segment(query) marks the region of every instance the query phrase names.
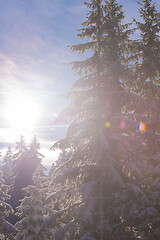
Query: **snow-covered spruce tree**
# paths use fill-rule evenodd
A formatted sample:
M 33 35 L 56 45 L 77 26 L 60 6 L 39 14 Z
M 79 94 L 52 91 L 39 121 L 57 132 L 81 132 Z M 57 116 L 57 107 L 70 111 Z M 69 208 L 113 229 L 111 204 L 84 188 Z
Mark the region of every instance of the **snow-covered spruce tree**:
M 52 148 L 59 148 L 63 151 L 69 151 L 70 155 L 68 160 L 57 168 L 52 176 L 53 180 L 53 194 L 49 196 L 46 202 L 52 204 L 54 211 L 45 222 L 53 225 L 55 232 L 52 239 L 79 239 L 83 240 L 96 239 L 102 240 L 107 239 L 113 240 L 128 239 L 137 239 L 141 233 L 140 228 L 141 217 L 140 213 L 147 207 L 148 202 L 143 190 L 142 185 L 143 173 L 142 168 L 144 160 L 141 154 L 141 143 L 135 143 L 131 134 L 136 128 L 136 123 L 130 124 L 130 130 L 125 129 L 123 119 L 127 124 L 131 118 L 131 113 L 128 117 L 123 110 L 128 101 L 135 100 L 136 96 L 124 90 L 121 86 L 130 75 L 130 71 L 127 59 L 128 53 L 129 36 L 131 31 L 127 29 L 128 24 L 122 25 L 124 14 L 121 7 L 115 0 L 105 1 L 104 6 L 101 0 L 92 0 L 91 3 L 84 3 L 90 10 L 87 16 L 87 20 L 83 23 L 83 27 L 78 36 L 83 39 L 88 38 L 87 42 L 72 46 L 71 49 L 81 54 L 88 50 L 93 51 L 93 56 L 83 61 L 72 62 L 72 66 L 77 72 L 80 77 L 72 86 L 73 90 L 66 95 L 71 99 L 71 104 L 63 110 L 57 119 L 58 122 L 70 121 L 70 125 L 67 131 L 66 137 L 55 144 Z M 130 135 L 124 134 L 130 131 Z
M 29 156 L 31 163 L 32 170 L 31 168 L 32 174 L 34 173 L 36 169 L 40 168 L 44 168 L 42 166 L 42 158 L 45 156 L 43 155 L 39 152 L 40 147 L 40 143 L 39 143 L 37 138 L 35 135 L 30 145 L 29 150 Z
M 34 183 L 34 187 L 30 185 L 23 189 L 23 190 L 25 197 L 21 200 L 21 204 L 17 208 L 18 210 L 16 214 L 19 216 L 20 220 L 15 225 L 19 231 L 15 238 L 18 240 L 35 240 L 50 239 L 47 237 L 52 235 L 50 234 L 54 232 L 48 232 L 50 231 L 44 232 L 40 232 L 41 225 L 42 225 L 46 217 L 47 212 L 44 205 L 44 200 L 45 200 L 48 189 L 48 179 L 43 172 L 43 171 L 42 167 L 40 170 L 40 168 L 35 171 L 33 178 Z
M 149 166 L 147 169 L 145 177 L 145 186 L 148 198 L 150 202 L 150 216 L 151 217 L 147 218 L 144 213 L 144 219 L 145 219 L 143 227 L 145 239 L 160 239 L 160 217 L 160 190 L 159 185 L 160 173 L 159 171 L 160 167 L 159 163 L 160 157 L 160 148 L 159 150 L 160 142 L 160 90 L 160 54 L 159 56 L 160 48 L 160 13 L 156 9 L 156 4 L 151 0 L 144 0 L 139 2 L 140 7 L 139 10 L 142 22 L 138 22 L 135 20 L 136 24 L 141 36 L 140 40 L 136 40 L 136 45 L 134 59 L 136 60 L 135 69 L 135 74 L 137 77 L 137 87 L 138 91 L 142 96 L 142 101 L 140 106 L 136 106 L 136 109 L 134 113 L 136 119 L 141 114 L 146 125 L 146 129 L 145 133 L 141 135 L 141 140 L 144 144 L 146 149 L 145 153 L 147 157 L 146 162 Z
M 6 153 L 6 154 L 3 159 L 1 168 L 3 175 L 3 179 L 4 179 L 6 184 L 11 186 L 12 185 L 13 185 L 15 177 L 14 172 L 13 159 L 13 155 L 12 151 L 10 147 L 8 147 L 8 149 Z
M 9 201 L 9 202 L 15 211 L 17 209 L 15 208 L 19 205 L 19 201 L 22 197 L 22 188 L 26 187 L 27 185 L 32 184 L 32 176 L 28 175 L 29 168 L 28 163 L 28 149 L 25 143 L 23 136 L 21 136 L 20 142 L 17 142 L 17 147 L 16 145 L 15 151 L 16 151 L 13 156 L 13 165 L 14 169 L 15 179 L 12 192 L 11 193 L 11 197 Z M 18 219 L 15 215 L 11 215 L 8 219 L 13 224 L 15 224 Z
M 16 151 L 13 156 L 13 160 L 15 179 L 13 189 L 11 193 L 11 196 L 10 203 L 14 210 L 16 210 L 16 208 L 19 204 L 19 200 L 22 199 L 23 195 L 22 194 L 22 190 L 23 188 L 28 186 L 29 185 L 33 185 L 33 181 L 32 178 L 33 174 L 36 169 L 37 168 L 41 166 L 41 160 L 43 156 L 38 152 L 39 146 L 39 144 L 36 137 L 35 136 L 29 148 L 27 146 L 24 140 L 23 135 L 20 140 L 20 142 L 17 142 L 17 145 L 15 151 Z M 14 223 L 19 219 L 14 216 L 10 216 L 9 218 L 10 222 Z
M 6 201 L 9 197 L 8 193 L 10 189 L 10 187 L 9 186 L 4 184 L 4 180 L 2 178 L 2 173 L 0 170 L 0 238 L 1 240 L 8 239 L 14 239 L 12 235 L 14 233 L 17 231 L 15 227 L 6 220 L 9 214 L 14 212 L 12 208 Z

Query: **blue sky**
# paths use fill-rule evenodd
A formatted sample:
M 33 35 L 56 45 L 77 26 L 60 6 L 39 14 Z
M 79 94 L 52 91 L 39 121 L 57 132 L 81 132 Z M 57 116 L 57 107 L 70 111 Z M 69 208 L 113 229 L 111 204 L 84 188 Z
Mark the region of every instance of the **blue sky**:
M 54 117 L 66 103 L 57 96 L 61 93 L 67 91 L 68 86 L 77 78 L 75 74 L 71 72 L 68 66 L 63 64 L 80 58 L 66 46 L 80 42 L 76 35 L 76 29 L 81 28 L 81 24 L 85 19 L 87 11 L 81 0 L 0 0 L 0 31 L 1 35 L 0 40 L 0 108 L 4 109 L 10 96 L 20 93 L 28 96 L 32 96 L 41 107 L 42 113 L 38 123 L 38 127 L 31 133 L 23 133 L 27 140 L 36 133 L 42 146 L 42 153 L 46 154 L 46 164 L 57 157 L 58 153 L 48 152 L 53 143 L 64 135 L 65 127 L 63 126 L 56 128 L 52 127 L 52 121 Z M 12 129 L 8 126 L 3 118 L 3 111 L 1 111 L 0 122 L 0 141 L 2 149 L 18 140 L 18 133 L 13 138 Z M 126 20 L 131 20 L 131 17 L 138 18 L 137 11 L 137 3 L 133 0 L 119 0 L 118 3 L 123 4 L 126 12 Z M 158 8 L 160 8 L 160 4 L 157 0 Z

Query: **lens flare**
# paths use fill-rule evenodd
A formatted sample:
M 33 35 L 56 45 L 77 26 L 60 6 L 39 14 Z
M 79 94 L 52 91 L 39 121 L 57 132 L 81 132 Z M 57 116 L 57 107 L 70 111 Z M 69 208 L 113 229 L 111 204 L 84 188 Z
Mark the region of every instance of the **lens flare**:
M 110 122 L 106 122 L 105 125 L 106 127 L 110 127 L 111 123 L 110 125 Z
M 145 132 L 146 130 L 146 124 L 142 122 L 139 124 L 138 125 L 138 130 L 141 132 Z
M 121 130 L 122 129 L 126 128 L 125 127 L 125 123 L 123 119 L 120 123 Z

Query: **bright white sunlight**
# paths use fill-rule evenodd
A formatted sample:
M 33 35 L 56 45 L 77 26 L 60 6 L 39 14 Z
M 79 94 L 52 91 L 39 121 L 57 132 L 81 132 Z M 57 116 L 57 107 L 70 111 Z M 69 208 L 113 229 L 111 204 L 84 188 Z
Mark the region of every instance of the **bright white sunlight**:
M 4 115 L 7 122 L 10 127 L 19 130 L 31 130 L 35 127 L 38 122 L 40 115 L 40 107 L 33 97 L 25 95 L 25 94 L 21 95 L 15 96 L 17 95 L 13 95 L 9 100 L 4 111 Z

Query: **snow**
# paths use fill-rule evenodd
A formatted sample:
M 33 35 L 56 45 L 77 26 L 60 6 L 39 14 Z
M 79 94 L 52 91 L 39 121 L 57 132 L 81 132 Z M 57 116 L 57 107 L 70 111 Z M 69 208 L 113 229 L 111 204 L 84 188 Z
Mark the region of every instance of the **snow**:
M 0 218 L 0 225 L 3 233 L 9 234 L 10 233 L 16 233 L 17 231 L 17 230 L 12 224 L 5 220 Z

